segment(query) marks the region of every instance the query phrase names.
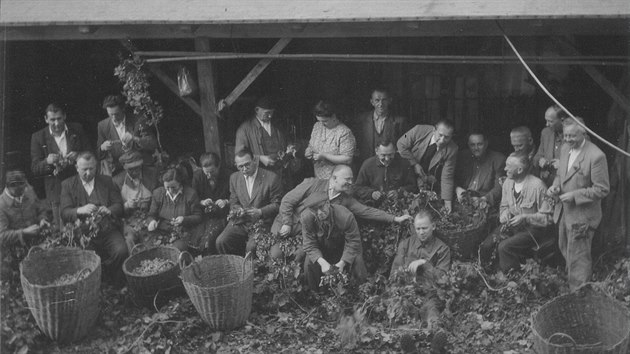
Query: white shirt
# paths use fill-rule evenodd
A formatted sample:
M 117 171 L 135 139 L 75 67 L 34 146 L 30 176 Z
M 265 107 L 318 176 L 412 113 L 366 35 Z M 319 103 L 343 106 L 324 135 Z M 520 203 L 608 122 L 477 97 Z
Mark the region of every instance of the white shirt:
M 567 170 L 568 172 L 571 168 L 577 157 L 580 153 L 586 141 L 586 139 L 584 139 L 582 143 L 578 149 L 571 149 L 569 153 L 569 158 L 567 166 Z
M 270 122 L 264 122 L 259 119 L 258 120 L 261 125 L 267 132 L 271 137 L 271 126 Z
M 378 134 L 381 134 L 382 130 L 383 132 L 384 123 L 387 117 L 385 116 L 378 116 L 376 113 L 376 111 L 374 111 L 373 117 L 375 128 Z
M 23 197 L 25 195 L 19 196 L 21 197 L 16 197 L 12 196 L 8 190 L 8 189 L 5 188 L 5 194 L 11 199 L 19 204 L 22 203 Z
M 172 201 L 170 202 L 175 202 L 175 201 L 177 198 L 182 192 L 182 190 L 178 191 L 175 195 L 172 195 L 167 189 L 166 193 L 169 198 Z
M 115 121 L 112 120 L 112 122 L 118 134 L 120 140 L 122 141 L 123 137 L 126 132 L 126 125 L 125 127 L 126 117 L 121 123 L 117 125 Z
M 250 198 L 252 197 L 253 187 L 255 179 L 257 175 L 258 169 L 257 169 L 255 173 L 253 175 L 249 176 L 244 175 L 245 180 L 248 194 Z
M 90 196 L 92 193 L 94 189 L 94 180 L 93 178 L 90 182 L 86 182 L 82 180 L 83 186 L 88 196 Z
M 67 128 L 66 128 L 59 137 L 55 136 L 52 131 L 52 129 L 50 129 L 50 133 L 53 137 L 59 149 L 61 155 L 65 157 L 68 153 L 68 149 L 66 135 Z

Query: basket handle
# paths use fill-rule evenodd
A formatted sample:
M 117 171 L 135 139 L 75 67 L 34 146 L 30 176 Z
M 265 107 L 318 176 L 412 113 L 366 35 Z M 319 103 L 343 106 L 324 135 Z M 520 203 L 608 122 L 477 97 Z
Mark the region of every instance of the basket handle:
M 32 254 L 45 251 L 44 250 L 44 248 L 39 245 L 35 245 L 30 248 L 27 254 L 26 258 L 29 258 L 31 255 Z
M 572 342 L 574 348 L 575 347 L 577 346 L 577 342 L 569 335 L 561 332 L 557 332 L 553 334 L 546 340 L 551 344 L 555 344 L 553 343 L 552 342 L 552 338 L 556 337 L 560 337 L 567 338 Z
M 193 263 L 194 259 L 192 255 L 188 252 L 186 251 L 184 251 L 180 253 L 178 257 L 178 263 L 181 270 L 183 270 L 190 266 Z M 184 255 L 188 255 L 186 256 L 190 259 L 188 264 L 185 264 L 185 262 Z
M 241 275 L 241 279 L 244 279 L 244 275 L 246 267 L 246 264 L 249 260 L 249 262 L 253 262 L 253 255 L 252 257 L 253 252 L 251 251 L 248 251 L 243 259 L 243 263 Z
M 135 255 L 143 251 L 148 249 L 148 247 L 143 243 L 139 243 L 135 245 L 134 246 L 130 253 L 131 256 Z
M 77 280 L 79 277 L 80 279 L 82 275 L 87 271 L 87 273 L 86 278 L 92 270 L 88 267 L 87 267 L 85 268 L 78 273 Z

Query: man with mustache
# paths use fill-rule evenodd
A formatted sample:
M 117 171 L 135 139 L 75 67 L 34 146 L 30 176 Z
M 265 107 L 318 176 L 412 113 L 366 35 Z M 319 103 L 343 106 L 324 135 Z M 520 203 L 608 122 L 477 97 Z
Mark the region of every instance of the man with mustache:
M 600 149 L 586 138 L 586 130 L 572 118 L 566 118 L 563 122 L 563 132 L 565 144 L 561 148 L 559 165 L 557 173 L 552 186 L 546 192 L 557 199 L 554 212 L 554 220 L 559 226 L 559 248 L 566 261 L 570 290 L 574 291 L 583 283 L 589 281 L 592 273 L 591 245 L 594 233 L 602 219 L 601 200 L 607 196 L 610 190 L 608 169 L 606 157 Z M 578 121 L 584 125 L 583 119 L 576 117 Z

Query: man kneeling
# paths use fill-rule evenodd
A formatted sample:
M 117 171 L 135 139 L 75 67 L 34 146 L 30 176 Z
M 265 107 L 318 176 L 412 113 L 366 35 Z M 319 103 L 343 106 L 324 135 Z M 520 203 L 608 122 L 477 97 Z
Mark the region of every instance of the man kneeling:
M 362 246 L 358 227 L 353 214 L 347 209 L 341 205 L 331 204 L 326 200 L 311 206 L 302 212 L 301 220 L 304 250 L 306 254 L 304 266 L 308 286 L 312 290 L 318 290 L 321 275 L 331 270 L 333 264 L 341 272 L 348 266 L 351 276 L 360 282 L 364 281 L 367 276 L 367 270 L 362 255 Z

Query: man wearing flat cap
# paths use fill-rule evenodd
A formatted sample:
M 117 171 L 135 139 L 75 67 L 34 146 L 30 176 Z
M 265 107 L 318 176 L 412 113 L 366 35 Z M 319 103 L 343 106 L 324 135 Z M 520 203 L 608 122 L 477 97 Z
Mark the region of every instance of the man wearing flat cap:
M 283 133 L 272 121 L 276 108 L 275 103 L 268 97 L 262 97 L 256 102 L 254 117 L 243 122 L 236 132 L 235 149 L 235 153 L 245 149 L 249 150 L 254 154 L 254 158 L 260 162 L 260 167 L 273 171 L 282 178 L 282 166 L 278 162 L 280 155 L 286 151 L 287 145 L 285 137 Z
M 40 234 L 40 228 L 49 226 L 48 215 L 48 209 L 45 204 L 38 200 L 32 188 L 27 182 L 24 172 L 19 170 L 12 169 L 7 172 L 5 178 L 5 187 L 0 198 L 0 258 L 2 261 L 2 269 L 10 263 L 5 262 L 5 256 L 9 256 L 13 252 L 6 252 L 15 246 L 23 246 L 27 247 L 33 245 L 38 241 Z
M 139 211 L 148 212 L 151 202 L 152 192 L 158 185 L 156 167 L 144 165 L 142 154 L 134 150 L 126 152 L 118 159 L 124 170 L 113 178 L 113 182 L 120 190 L 123 201 L 124 214 L 126 218 L 124 225 L 124 232 L 125 240 L 130 251 L 139 239 L 137 233 L 132 226 L 136 221 L 135 211 Z

